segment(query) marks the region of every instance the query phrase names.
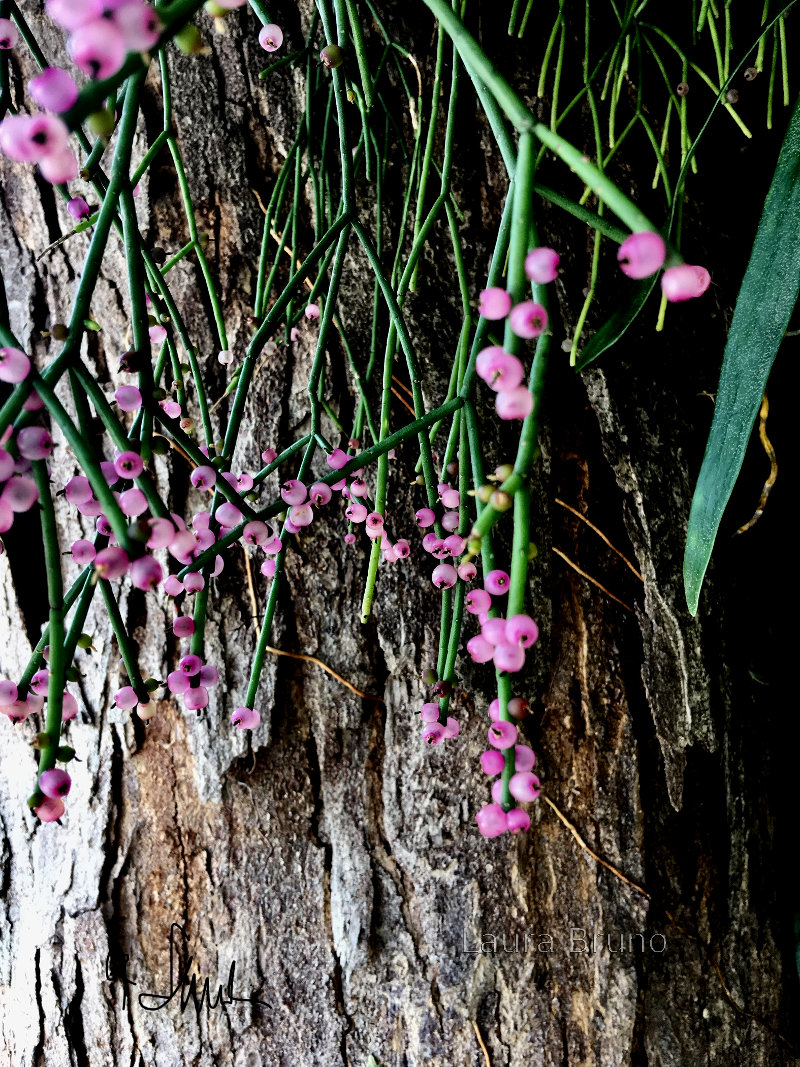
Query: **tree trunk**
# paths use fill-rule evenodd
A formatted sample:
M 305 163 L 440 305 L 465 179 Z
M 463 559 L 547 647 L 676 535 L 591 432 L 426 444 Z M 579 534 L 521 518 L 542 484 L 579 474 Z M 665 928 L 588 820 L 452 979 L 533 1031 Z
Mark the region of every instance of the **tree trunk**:
M 117 651 L 99 603 L 86 622 L 96 651 L 79 654 L 81 712 L 66 734 L 81 758 L 63 825 L 38 825 L 22 804 L 35 780 L 32 720 L 5 731 L 0 779 L 2 822 L 2 1048 L 13 1065 L 380 1065 L 652 1065 L 794 1063 L 789 1010 L 798 1003 L 784 853 L 796 726 L 784 723 L 784 639 L 773 616 L 788 553 L 787 502 L 779 484 L 758 527 L 732 541 L 729 534 L 753 511 L 765 462 L 754 447 L 695 620 L 684 608 L 681 565 L 688 509 L 708 427 L 724 332 L 754 228 L 714 228 L 736 197 L 718 186 L 728 158 L 708 161 L 694 193 L 716 286 L 702 307 L 677 309 L 657 336 L 652 307 L 608 358 L 578 377 L 553 355 L 533 498 L 530 604 L 543 634 L 525 682 L 534 712 L 525 725 L 545 786 L 529 834 L 483 840 L 473 818 L 489 792 L 480 769 L 492 677 L 461 654 L 455 708 L 463 729 L 457 742 L 423 749 L 417 731 L 423 669 L 437 659 L 439 608 L 417 541 L 408 564 L 381 568 L 373 619 L 358 623 L 366 552 L 343 546 L 344 519 L 333 514 L 287 552 L 287 577 L 271 645 L 320 659 L 364 695 L 356 694 L 315 662 L 269 655 L 258 698 L 265 726 L 251 736 L 229 728 L 230 710 L 243 701 L 256 633 L 242 552 L 232 551 L 212 594 L 206 652 L 224 679 L 205 714 L 194 716 L 166 698 L 147 727 L 110 705 L 120 681 Z M 206 57 L 171 54 L 177 124 L 199 220 L 224 299 L 232 349 L 240 355 L 248 340 L 263 203 L 295 129 L 303 84 L 285 71 L 264 83 L 253 14 L 242 8 Z M 39 259 L 44 248 L 72 227 L 63 205 L 30 168 L 4 162 L 2 263 L 14 330 L 41 365 L 53 354 L 41 333 L 67 317 L 88 239 L 77 235 Z M 270 357 L 252 390 L 234 469 L 258 469 L 261 448 L 280 445 L 309 428 L 305 387 L 314 337 L 308 331 Z M 487 247 L 504 187 L 495 159 L 483 160 L 465 78 L 456 186 L 465 208 L 475 294 L 484 283 Z M 425 367 L 426 402 L 440 402 L 447 386 L 437 351 L 454 349 L 452 263 L 428 255 L 405 311 Z M 2 678 L 20 675 L 46 617 L 38 564 L 27 566 L 23 537 L 0 560 Z M 122 243 L 113 237 L 91 313 L 102 326 L 83 354 L 105 388 L 119 383 L 115 363 L 128 342 Z M 143 183 L 137 209 L 147 243 L 175 253 L 187 239 L 174 173 L 166 155 Z M 147 674 L 163 679 L 177 662 L 168 609 L 153 595 L 130 594 L 123 604 Z M 586 278 L 585 230 L 548 208 L 542 222 L 549 242 L 565 251 L 556 339 L 571 335 Z M 174 271 L 173 288 L 212 381 L 223 387 L 197 270 L 188 259 Z M 413 487 L 414 449 L 406 448 L 392 469 L 392 520 L 401 536 L 421 502 Z M 347 264 L 342 315 L 356 335 L 371 314 L 371 280 L 356 255 Z M 180 991 L 170 1002 L 170 938 L 176 960 L 227 1002 L 198 1012 Z M 429 94 L 433 63 L 430 22 L 419 10 L 405 28 Z M 778 455 L 788 436 L 790 370 L 779 365 L 771 419 Z M 776 142 L 764 137 L 743 163 L 765 185 Z M 76 472 L 69 449 L 55 433 L 54 487 Z M 81 533 L 75 517 L 57 498 L 64 550 Z M 565 504 L 590 520 L 635 564 L 636 575 Z M 309 24 L 306 9 L 284 13 L 287 39 Z M 339 351 L 331 353 L 333 389 L 347 396 Z M 359 210 L 374 223 L 370 187 L 362 184 Z M 263 617 L 265 584 L 255 568 L 258 617 Z M 158 131 L 141 127 L 135 160 Z M 157 460 L 159 485 L 169 484 L 169 462 Z M 78 572 L 66 556 L 66 582 Z

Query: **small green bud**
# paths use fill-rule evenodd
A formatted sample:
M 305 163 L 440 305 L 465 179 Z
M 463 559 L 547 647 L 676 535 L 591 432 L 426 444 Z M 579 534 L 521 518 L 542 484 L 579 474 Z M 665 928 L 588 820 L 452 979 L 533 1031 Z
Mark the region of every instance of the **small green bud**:
M 191 368 L 190 364 L 186 363 L 180 363 L 180 369 L 183 374 L 188 374 L 191 372 Z
M 200 53 L 203 49 L 203 41 L 202 36 L 198 28 L 194 24 L 189 24 L 177 33 L 174 39 L 180 50 L 186 54 L 191 55 Z
M 50 333 L 54 340 L 61 342 L 66 341 L 69 332 L 66 324 L 62 323 L 57 323 L 51 329 Z
M 44 794 L 40 790 L 36 790 L 27 800 L 28 807 L 32 810 L 36 809 L 44 802 L 45 798 Z
M 90 131 L 97 137 L 108 138 L 113 132 L 115 125 L 115 117 L 113 111 L 108 108 L 103 108 L 90 115 L 87 121 Z
M 495 471 L 495 477 L 498 481 L 503 482 L 507 480 L 510 477 L 514 469 L 512 464 L 504 464 L 497 467 Z
M 75 750 L 71 747 L 67 745 L 62 745 L 57 749 L 56 758 L 58 762 L 67 763 L 71 762 L 76 756 Z
M 154 436 L 151 443 L 151 450 L 155 455 L 167 455 L 170 449 L 167 439 L 162 436 Z
M 494 490 L 492 486 L 488 484 L 484 484 L 477 489 L 475 494 L 482 503 L 487 504 L 491 497 Z
M 51 747 L 52 742 L 48 733 L 46 732 L 41 732 L 36 735 L 31 743 L 31 746 L 38 751 Z
M 165 390 L 161 388 L 155 388 L 152 395 L 154 400 L 158 402 L 167 398 L 167 394 Z
M 432 668 L 427 668 L 423 673 L 422 679 L 424 684 L 429 686 L 434 685 L 437 681 L 437 672 Z
M 537 546 L 534 542 L 530 542 L 528 548 L 528 560 L 531 561 L 538 557 L 539 551 Z
M 162 683 L 154 678 L 147 678 L 144 683 L 146 688 L 148 692 L 153 692 L 161 687 Z
M 467 550 L 470 556 L 474 556 L 480 553 L 481 549 L 481 539 L 478 537 L 471 537 L 467 545 Z
M 93 636 L 86 633 L 82 633 L 77 640 L 78 647 L 85 649 L 89 649 L 93 648 Z
M 65 679 L 66 681 L 75 683 L 79 681 L 82 677 L 81 673 L 76 666 L 72 665 L 65 672 Z
M 496 511 L 501 512 L 507 511 L 512 505 L 513 501 L 511 496 L 507 493 L 501 490 L 495 490 L 490 497 L 489 503 Z

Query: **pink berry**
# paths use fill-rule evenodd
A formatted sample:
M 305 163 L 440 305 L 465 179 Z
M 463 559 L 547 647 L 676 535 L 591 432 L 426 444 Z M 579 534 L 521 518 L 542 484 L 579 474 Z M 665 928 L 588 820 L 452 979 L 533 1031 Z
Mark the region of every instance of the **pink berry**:
M 501 774 L 505 765 L 505 758 L 502 752 L 494 748 L 491 748 L 484 752 L 480 758 L 481 766 L 484 773 L 489 776 L 495 776 Z
M 539 284 L 546 284 L 553 281 L 557 277 L 560 258 L 559 254 L 549 247 L 542 247 L 531 250 L 527 255 L 525 261 L 525 271 L 527 278 Z
M 39 159 L 39 165 L 42 176 L 52 184 L 63 184 L 74 180 L 78 177 L 79 169 L 77 159 L 72 149 L 68 147 L 60 151 Z
M 434 569 L 432 576 L 432 580 L 437 589 L 446 588 L 451 588 L 457 582 L 457 572 L 455 568 L 448 564 L 441 564 Z
M 283 483 L 280 491 L 282 499 L 290 506 L 303 504 L 307 498 L 307 493 L 306 486 L 298 480 L 291 479 Z
M 154 325 L 149 328 L 148 332 L 151 342 L 157 344 L 163 342 L 167 335 L 167 331 L 163 325 Z M 165 405 L 164 409 L 166 413 L 176 417 L 178 413 L 173 413 L 176 406 L 180 412 L 180 407 L 175 402 L 165 402 L 161 404 L 170 404 L 170 411 Z
M 217 479 L 217 472 L 214 467 L 209 465 L 195 468 L 192 472 L 190 478 L 193 486 L 200 489 L 209 489 L 214 485 Z
M 408 541 L 404 539 L 399 539 L 393 547 L 398 559 L 403 559 L 408 557 L 410 553 L 410 546 Z
M 484 584 L 487 592 L 493 595 L 503 595 L 507 593 L 510 579 L 508 574 L 501 570 L 494 570 L 489 572 L 486 576 Z
M 327 458 L 328 465 L 333 469 L 341 469 L 347 464 L 350 458 L 345 452 L 337 448 L 332 451 Z
M 437 745 L 445 738 L 445 728 L 441 723 L 435 722 L 424 724 L 422 731 L 422 736 L 425 743 L 431 746 Z
M 261 717 L 258 710 L 245 707 L 236 707 L 231 718 L 232 723 L 237 729 L 246 730 L 254 729 L 260 725 Z
M 131 581 L 134 587 L 141 590 L 151 590 L 157 588 L 163 580 L 163 570 L 159 562 L 152 556 L 146 555 L 133 561 L 130 568 Z
M 617 256 L 621 271 L 627 276 L 634 279 L 640 279 L 653 275 L 662 267 L 666 257 L 666 246 L 664 240 L 659 234 L 652 231 L 643 231 L 630 235 L 620 246 Z
M 115 393 L 115 399 L 121 410 L 128 412 L 138 411 L 141 406 L 142 402 L 141 393 L 137 387 L 133 386 L 120 386 Z
M 524 651 L 521 646 L 504 643 L 500 643 L 495 647 L 493 659 L 495 666 L 498 670 L 514 673 L 522 669 L 524 665 L 525 655 Z
M 537 641 L 539 634 L 538 626 L 533 619 L 524 614 L 517 614 L 508 619 L 506 637 L 510 644 L 518 644 L 525 648 L 529 647 Z
M 215 516 L 221 526 L 230 529 L 240 524 L 243 519 L 243 515 L 239 508 L 229 502 L 225 502 L 218 507 Z
M 320 315 L 320 310 L 318 305 L 314 303 L 309 303 L 305 309 L 305 317 L 310 320 L 318 320 Z
M 474 662 L 481 663 L 487 662 L 491 660 L 494 653 L 494 647 L 480 634 L 471 638 L 467 643 L 466 648 Z
M 157 517 L 147 520 L 150 531 L 150 535 L 146 543 L 146 547 L 152 550 L 164 548 L 168 546 L 175 536 L 176 532 L 174 527 L 170 520 L 162 517 Z
M 18 43 L 19 37 L 19 32 L 15 24 L 9 19 L 4 17 L 0 19 L 0 50 L 8 50 L 14 47 Z
M 82 197 L 76 197 L 69 200 L 67 204 L 67 210 L 71 217 L 80 222 L 91 214 L 88 202 Z
M 108 78 L 119 70 L 125 60 L 126 50 L 124 37 L 119 28 L 109 19 L 99 18 L 80 26 L 73 32 L 68 41 L 68 49 L 74 61 L 84 74 L 96 80 Z
M 518 358 L 500 349 L 490 358 L 483 361 L 477 374 L 496 392 L 507 392 L 520 386 L 524 376 L 524 367 Z
M 184 588 L 186 592 L 193 593 L 200 591 L 205 587 L 205 579 L 202 573 L 198 572 L 190 572 L 185 575 L 183 582 Z
M 441 523 L 443 529 L 450 533 L 454 533 L 457 530 L 460 523 L 460 517 L 458 511 L 454 510 L 455 511 L 448 511 L 442 516 Z
M 28 86 L 32 98 L 41 107 L 48 111 L 60 113 L 70 109 L 77 100 L 79 91 L 74 79 L 66 70 L 55 67 L 47 67 L 29 81 Z
M 119 454 L 114 461 L 114 468 L 119 477 L 123 479 L 133 479 L 139 477 L 145 467 L 140 455 L 136 452 L 132 451 L 126 451 Z
M 34 412 L 41 410 L 44 406 L 44 403 L 39 395 L 34 391 L 31 392 L 23 403 L 23 411 Z
M 439 718 L 439 707 L 437 703 L 433 702 L 429 702 L 422 705 L 420 712 L 421 719 L 424 723 L 437 722 Z
M 500 320 L 506 317 L 511 309 L 512 301 L 510 294 L 502 288 L 495 287 L 484 290 L 480 293 L 479 314 L 489 320 Z
M 138 704 L 138 697 L 132 686 L 125 686 L 116 693 L 114 697 L 114 701 L 120 710 L 130 710 Z
M 508 701 L 508 711 L 511 716 L 516 719 L 521 720 L 527 717 L 528 713 L 528 702 L 524 698 L 514 697 Z
M 189 616 L 178 616 L 173 621 L 173 632 L 176 637 L 183 638 L 190 637 L 195 631 L 195 625 L 193 619 Z
M 188 654 L 181 659 L 179 663 L 179 669 L 187 676 L 192 677 L 200 671 L 202 664 L 200 657 L 194 654 Z
M 524 810 L 517 808 L 513 808 L 507 814 L 507 828 L 510 833 L 526 832 L 530 827 L 530 817 Z
M 11 704 L 18 699 L 18 690 L 16 684 L 10 681 L 0 681 L 0 706 L 6 706 Z
M 117 546 L 112 546 L 98 552 L 94 561 L 95 568 L 100 577 L 111 580 L 121 577 L 127 572 L 129 565 L 129 557 L 123 549 Z
M 465 606 L 467 611 L 472 614 L 478 615 L 489 610 L 491 606 L 491 596 L 485 589 L 474 589 L 466 594 L 465 601 Z
M 138 0 L 129 0 L 115 7 L 112 15 L 114 23 L 123 36 L 126 51 L 145 52 L 155 45 L 163 28 L 162 24 L 156 13 L 149 5 Z
M 513 797 L 520 802 L 532 802 L 538 799 L 540 792 L 540 782 L 537 776 L 528 771 L 514 773 L 509 782 L 509 789 Z
M 29 686 L 30 691 L 37 695 L 47 694 L 48 689 L 50 672 L 46 667 L 34 673 Z
M 263 575 L 268 578 L 274 577 L 276 569 L 276 561 L 273 559 L 268 559 L 263 562 L 260 569 Z
M 460 730 L 460 726 L 457 720 L 449 716 L 445 724 L 444 737 L 447 739 L 458 737 Z
M 418 526 L 422 528 L 426 528 L 434 524 L 435 520 L 435 514 L 431 508 L 421 508 L 415 514 L 415 518 Z
M 184 699 L 184 704 L 187 710 L 198 711 L 208 706 L 209 700 L 208 690 L 204 686 L 201 685 L 187 689 L 183 695 Z
M 269 52 L 277 50 L 283 42 L 284 37 L 282 29 L 277 24 L 267 24 L 260 30 L 258 38 L 260 46 Z
M 681 264 L 664 270 L 661 280 L 661 289 L 669 302 L 679 302 L 699 297 L 708 289 L 711 280 L 708 272 L 704 267 L 686 264 Z
M 189 677 L 181 671 L 177 670 L 169 673 L 167 680 L 167 685 L 170 692 L 176 695 L 182 694 L 192 685 Z
M 321 506 L 329 503 L 332 497 L 332 491 L 329 485 L 323 482 L 315 482 L 310 486 L 308 491 L 309 497 L 309 501 L 315 506 Z
M 491 838 L 499 836 L 508 830 L 508 822 L 506 814 L 498 803 L 483 805 L 476 815 L 476 821 L 480 832 L 484 837 Z
M 509 323 L 512 330 L 517 336 L 524 338 L 533 338 L 538 336 L 546 330 L 548 321 L 547 312 L 543 306 L 533 301 L 525 301 L 512 308 L 509 318 Z
M 24 380 L 30 372 L 31 364 L 27 355 L 19 349 L 10 347 L 0 348 L 0 381 L 12 384 L 16 384 Z
M 201 685 L 209 688 L 219 684 L 219 672 L 213 665 L 205 664 L 200 671 L 199 677 Z
M 121 493 L 119 499 L 120 508 L 127 517 L 136 517 L 147 510 L 147 501 L 143 492 L 137 488 L 131 488 Z
M 473 563 L 468 562 L 462 564 L 457 568 L 459 577 L 464 581 L 470 581 L 477 575 L 477 569 Z
M 529 746 L 521 745 L 515 745 L 515 768 L 516 772 L 523 772 L 532 770 L 535 765 L 536 759 L 534 752 Z
M 506 421 L 524 419 L 533 411 L 533 397 L 529 389 L 524 385 L 520 385 L 512 389 L 497 393 L 495 404 L 496 410 L 499 418 Z
M 277 457 L 277 453 L 273 448 L 268 448 L 261 452 L 261 457 L 262 461 L 265 465 L 269 465 L 274 462 Z
M 35 815 L 43 822 L 51 822 L 59 820 L 65 814 L 65 806 L 64 801 L 60 798 L 52 798 L 46 797 L 39 806 L 33 809 Z
M 88 22 L 98 18 L 103 14 L 103 0 L 46 0 L 46 10 L 49 17 L 56 23 L 68 32 L 72 32 Z
M 183 585 L 179 579 L 174 575 L 169 575 L 164 582 L 164 591 L 171 597 L 177 597 L 183 590 Z
M 490 618 L 482 625 L 481 632 L 482 635 L 491 645 L 496 646 L 506 641 L 506 620 L 502 618 Z
M 517 727 L 508 721 L 498 720 L 492 723 L 488 731 L 488 739 L 489 743 L 492 747 L 500 750 L 504 750 L 511 747 L 516 743 L 517 737 Z
M 359 503 L 354 501 L 349 505 L 345 511 L 345 515 L 351 522 L 360 523 L 365 521 L 368 513 L 366 507 Z
M 17 446 L 21 455 L 28 460 L 38 460 L 46 458 L 52 453 L 53 441 L 48 431 L 40 427 L 31 426 L 21 429 L 18 433 L 16 438 Z

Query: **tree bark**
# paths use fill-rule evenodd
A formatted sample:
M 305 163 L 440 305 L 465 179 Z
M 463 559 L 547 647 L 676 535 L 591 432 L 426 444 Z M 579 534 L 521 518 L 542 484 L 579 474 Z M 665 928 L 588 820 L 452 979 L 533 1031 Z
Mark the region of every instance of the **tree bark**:
M 702 307 L 677 311 L 656 337 L 651 311 L 608 358 L 578 377 L 554 357 L 533 498 L 530 604 L 543 634 L 525 682 L 534 710 L 524 729 L 536 750 L 544 788 L 529 834 L 486 841 L 476 831 L 474 815 L 489 793 L 478 761 L 485 742 L 490 673 L 461 657 L 455 706 L 463 728 L 457 742 L 426 750 L 417 738 L 422 670 L 437 658 L 438 603 L 415 541 L 411 565 L 381 568 L 372 622 L 357 621 L 367 556 L 343 546 L 344 519 L 332 515 L 287 552 L 287 577 L 272 645 L 318 658 L 367 696 L 359 696 L 311 661 L 269 656 L 258 698 L 265 726 L 251 736 L 229 729 L 230 710 L 243 700 L 256 635 L 242 554 L 232 552 L 211 597 L 206 653 L 224 678 L 206 713 L 195 717 L 166 699 L 146 728 L 109 704 L 119 684 L 118 653 L 98 605 L 86 623 L 97 650 L 79 655 L 81 712 L 67 733 L 81 758 L 63 825 L 38 825 L 22 804 L 35 780 L 32 721 L 5 731 L 0 778 L 2 873 L 0 957 L 3 1061 L 19 1067 L 77 1065 L 397 1067 L 492 1064 L 496 1067 L 795 1063 L 791 1009 L 798 1005 L 785 855 L 795 727 L 783 722 L 785 636 L 773 620 L 789 546 L 785 495 L 778 484 L 760 525 L 734 542 L 729 535 L 751 512 L 762 480 L 757 445 L 735 502 L 740 520 L 724 532 L 696 620 L 685 609 L 680 567 L 689 505 L 708 427 L 726 324 L 752 233 L 725 231 L 708 251 L 716 286 Z M 254 16 L 244 9 L 203 58 L 170 53 L 178 128 L 201 229 L 207 231 L 236 354 L 246 346 L 262 215 L 259 205 L 292 137 L 303 86 L 289 72 L 262 83 Z M 71 225 L 63 206 L 29 168 L 4 162 L 2 263 L 14 330 L 42 366 L 50 351 L 41 331 L 66 318 L 88 238 L 77 236 L 37 259 Z M 307 334 L 269 359 L 251 392 L 235 469 L 257 469 L 259 452 L 307 428 L 306 382 L 312 343 Z M 439 350 L 453 350 L 452 265 L 430 255 L 406 307 L 424 365 L 426 401 L 442 400 L 446 386 Z M 481 159 L 465 84 L 457 182 L 467 213 L 476 294 L 485 275 L 487 243 L 504 187 L 494 161 Z M 47 615 L 19 543 L 0 559 L 2 677 L 19 676 Z M 122 246 L 113 236 L 92 312 L 102 327 L 83 353 L 105 388 L 115 382 L 127 327 Z M 173 171 L 165 160 L 142 185 L 138 216 L 148 243 L 174 252 L 187 240 Z M 147 674 L 164 678 L 176 663 L 168 610 L 154 597 L 135 594 L 123 602 Z M 587 261 L 582 230 L 547 210 L 545 236 L 566 254 L 559 292 L 566 337 L 577 317 Z M 208 338 L 199 358 L 223 388 L 196 270 L 187 261 L 174 271 L 173 290 L 194 336 Z M 225 987 L 241 1000 L 198 1012 L 170 992 L 170 936 L 182 965 L 191 954 L 198 989 Z M 392 516 L 398 537 L 412 525 L 414 456 L 408 448 L 392 468 Z M 355 255 L 347 267 L 345 323 L 368 322 L 371 281 Z M 780 366 L 771 424 L 781 457 L 793 372 Z M 404 16 L 428 90 L 432 71 L 429 21 Z M 68 448 L 57 433 L 53 483 L 59 487 L 76 471 Z M 692 210 L 712 214 L 719 164 L 713 161 Z M 638 578 L 562 501 L 592 521 L 636 566 Z M 57 498 L 64 548 L 81 533 L 77 520 Z M 308 23 L 306 9 L 284 13 L 287 38 Z M 745 164 L 765 182 L 761 146 Z M 143 126 L 134 155 L 139 159 L 154 131 Z M 169 484 L 170 464 L 157 460 L 159 485 Z M 362 186 L 359 206 L 370 218 L 370 189 Z M 263 613 L 265 589 L 256 569 L 258 612 Z M 348 383 L 333 369 L 343 401 Z

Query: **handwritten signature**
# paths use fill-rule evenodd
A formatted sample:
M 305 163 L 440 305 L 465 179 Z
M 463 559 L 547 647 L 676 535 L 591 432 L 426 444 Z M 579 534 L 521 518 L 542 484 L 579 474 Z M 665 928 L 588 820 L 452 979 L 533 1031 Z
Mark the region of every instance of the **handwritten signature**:
M 223 1008 L 235 1003 L 247 1003 L 270 1009 L 270 1004 L 252 997 L 241 997 L 234 995 L 236 961 L 231 962 L 227 984 L 218 986 L 216 996 L 212 997 L 209 977 L 204 978 L 198 992 L 199 975 L 190 974 L 194 957 L 190 954 L 184 968 L 180 969 L 180 958 L 184 945 L 188 948 L 188 938 L 183 927 L 177 923 L 171 923 L 169 937 L 169 988 L 167 992 L 143 992 L 138 994 L 138 1003 L 145 1010 L 155 1012 L 163 1009 L 174 1000 L 180 1004 L 180 1014 L 184 1012 L 189 1003 L 193 1003 L 198 1016 L 205 1005 L 206 1014 L 218 1008 Z M 123 985 L 123 1011 L 127 1005 L 129 997 L 129 988 L 140 984 L 131 978 L 128 972 L 129 955 L 124 954 L 124 964 L 121 974 L 114 972 L 110 951 L 105 962 L 105 980 L 112 982 L 121 980 Z

